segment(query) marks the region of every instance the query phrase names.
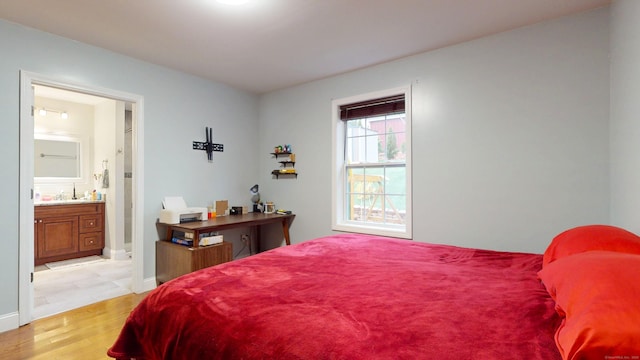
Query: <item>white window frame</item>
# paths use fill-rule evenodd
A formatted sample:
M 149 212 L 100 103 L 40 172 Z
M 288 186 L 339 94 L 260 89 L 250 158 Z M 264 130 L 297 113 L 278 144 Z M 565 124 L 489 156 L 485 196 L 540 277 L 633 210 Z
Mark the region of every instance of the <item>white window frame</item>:
M 333 100 L 332 105 L 332 230 L 411 239 L 412 235 L 412 198 L 411 169 L 412 165 L 411 126 L 412 122 L 411 89 L 410 85 L 401 87 L 374 92 Z M 406 177 L 406 213 L 404 229 L 386 226 L 383 224 L 377 225 L 369 223 L 356 222 L 346 219 L 345 206 L 347 199 L 345 186 L 346 182 L 345 159 L 345 148 L 346 122 L 340 119 L 340 107 L 344 105 L 401 94 L 405 96 L 406 128 L 406 157 L 405 161 Z

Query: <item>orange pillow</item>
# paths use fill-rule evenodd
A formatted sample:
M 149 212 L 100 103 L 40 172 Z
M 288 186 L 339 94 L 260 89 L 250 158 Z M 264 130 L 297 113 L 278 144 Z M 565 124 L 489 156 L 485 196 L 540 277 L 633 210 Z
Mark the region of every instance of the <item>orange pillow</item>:
M 543 268 L 538 274 L 556 304 L 556 310 L 564 318 L 555 335 L 556 344 L 564 360 L 593 359 L 632 359 L 640 355 L 640 255 L 603 251 L 589 251 L 560 259 Z
M 573 228 L 565 231 L 556 236 L 546 250 L 543 256 L 543 267 L 556 260 L 563 257 L 587 251 L 596 250 L 602 250 L 629 253 L 636 254 L 640 254 L 640 237 L 628 231 L 618 227 L 606 225 L 589 225 Z

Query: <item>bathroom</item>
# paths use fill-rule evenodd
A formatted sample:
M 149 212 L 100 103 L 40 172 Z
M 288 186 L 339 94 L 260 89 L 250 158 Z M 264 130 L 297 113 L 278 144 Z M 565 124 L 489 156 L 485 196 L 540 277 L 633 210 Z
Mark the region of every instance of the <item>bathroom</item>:
M 132 204 L 132 127 L 131 104 L 97 96 L 38 85 L 34 88 L 34 207 L 37 211 L 45 207 L 87 204 L 101 204 L 100 216 L 97 221 L 104 236 L 104 247 L 92 251 L 93 256 L 84 256 L 88 252 L 47 258 L 53 260 L 76 256 L 79 258 L 48 262 L 38 261 L 38 244 L 36 240 L 34 257 L 37 266 L 34 276 L 34 318 L 40 318 L 98 301 L 131 292 Z M 53 238 L 60 243 L 65 242 L 64 235 L 54 234 Z M 82 248 L 82 239 L 88 239 L 85 234 L 80 234 L 80 240 L 72 240 Z M 79 219 L 88 219 L 90 215 L 80 215 Z M 55 252 L 58 245 L 54 243 L 52 247 Z M 37 216 L 35 233 L 37 238 Z

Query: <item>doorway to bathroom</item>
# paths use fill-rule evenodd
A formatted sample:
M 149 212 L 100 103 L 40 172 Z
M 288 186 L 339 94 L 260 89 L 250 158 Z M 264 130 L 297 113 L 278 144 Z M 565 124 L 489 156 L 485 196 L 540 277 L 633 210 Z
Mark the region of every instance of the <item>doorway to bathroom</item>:
M 51 244 L 40 235 L 36 236 L 33 319 L 38 319 L 107 299 L 131 293 L 132 266 L 131 261 L 131 211 L 132 175 L 131 156 L 132 128 L 131 103 L 35 84 L 34 89 L 34 175 L 34 204 L 37 214 L 41 207 L 72 205 L 91 203 L 92 196 L 104 204 L 104 221 L 99 221 L 105 241 L 104 249 L 95 250 L 101 255 L 84 256 L 59 245 L 66 245 L 74 240 L 72 234 L 66 234 L 67 239 L 61 241 L 58 237 L 62 234 L 52 234 L 60 244 Z M 51 246 L 53 254 L 59 252 L 61 247 L 70 253 L 62 256 L 70 258 L 58 261 L 40 259 L 47 254 L 41 249 Z M 71 144 L 74 151 L 65 155 L 61 145 Z M 76 248 L 84 248 L 83 240 L 78 238 Z M 121 228 L 122 209 L 124 212 L 124 233 Z M 124 207 L 119 203 L 123 197 L 119 192 L 124 192 Z M 124 173 L 117 168 L 124 166 Z M 35 222 L 43 222 L 37 216 Z
M 143 292 L 142 253 L 142 227 L 138 223 L 142 218 L 138 205 L 142 200 L 141 178 L 142 154 L 140 144 L 142 137 L 142 97 L 110 90 L 64 83 L 32 73 L 21 72 L 21 104 L 20 119 L 21 125 L 20 184 L 20 270 L 19 315 L 21 326 L 37 318 L 131 292 Z M 49 199 L 59 200 L 90 198 L 99 192 L 105 208 L 104 229 L 105 246 L 100 257 L 79 259 L 78 263 L 62 264 L 45 264 L 34 267 L 35 244 L 34 239 L 34 224 L 34 203 L 43 204 Z M 78 174 L 72 178 L 58 178 L 41 173 L 36 164 L 35 139 L 50 136 L 78 139 Z

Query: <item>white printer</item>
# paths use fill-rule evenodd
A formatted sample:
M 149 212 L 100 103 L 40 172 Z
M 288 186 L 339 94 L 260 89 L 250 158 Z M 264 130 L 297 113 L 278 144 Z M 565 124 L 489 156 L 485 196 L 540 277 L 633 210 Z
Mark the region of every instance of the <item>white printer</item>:
M 177 224 L 192 221 L 205 221 L 208 219 L 207 208 L 199 207 L 187 207 L 186 203 L 181 196 L 174 196 L 170 197 L 165 197 L 162 203 L 164 208 L 160 212 L 160 217 L 159 222 L 167 224 Z

